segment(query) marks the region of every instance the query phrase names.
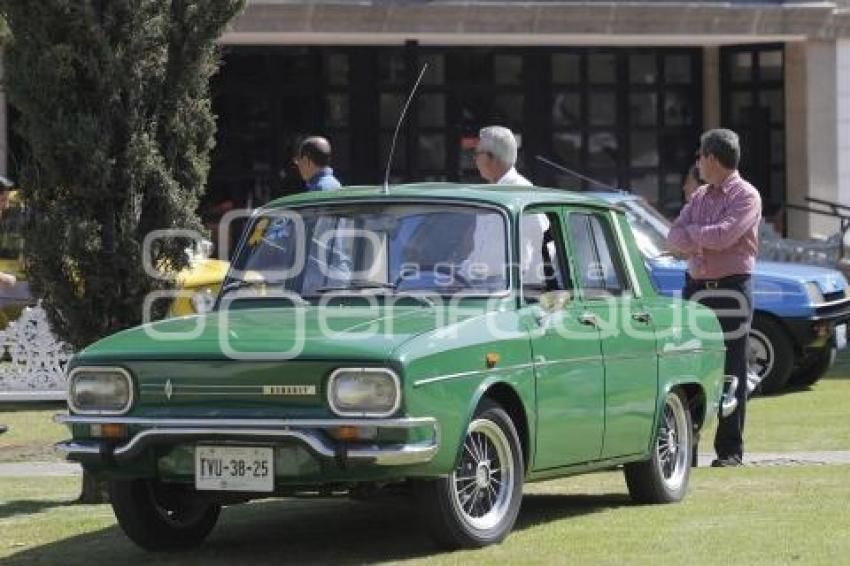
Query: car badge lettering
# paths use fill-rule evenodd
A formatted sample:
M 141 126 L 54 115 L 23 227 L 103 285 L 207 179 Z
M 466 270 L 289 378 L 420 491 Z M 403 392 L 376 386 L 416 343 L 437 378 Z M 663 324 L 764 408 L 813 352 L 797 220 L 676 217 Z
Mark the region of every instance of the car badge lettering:
M 167 399 L 170 400 L 173 394 L 173 385 L 170 379 L 168 379 L 165 384 L 164 387 L 164 393 Z
M 288 396 L 310 396 L 316 394 L 316 386 L 312 385 L 295 385 L 277 386 L 267 385 L 263 387 L 263 395 Z

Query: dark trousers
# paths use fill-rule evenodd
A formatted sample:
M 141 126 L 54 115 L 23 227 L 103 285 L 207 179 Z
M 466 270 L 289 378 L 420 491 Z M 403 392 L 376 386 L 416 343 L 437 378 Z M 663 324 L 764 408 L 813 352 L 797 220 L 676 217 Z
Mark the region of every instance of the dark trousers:
M 746 412 L 747 390 L 747 356 L 748 334 L 752 319 L 753 310 L 751 280 L 750 275 L 735 275 L 711 281 L 691 279 L 688 275 L 683 294 L 684 298 L 694 300 L 715 311 L 724 334 L 724 340 L 726 348 L 725 374 L 737 376 L 738 380 L 736 395 L 738 406 L 732 414 L 725 418 L 719 415 L 719 422 L 714 444 L 715 451 L 720 459 L 734 456 L 743 457 L 743 434 Z M 718 311 L 740 310 L 735 315 Z

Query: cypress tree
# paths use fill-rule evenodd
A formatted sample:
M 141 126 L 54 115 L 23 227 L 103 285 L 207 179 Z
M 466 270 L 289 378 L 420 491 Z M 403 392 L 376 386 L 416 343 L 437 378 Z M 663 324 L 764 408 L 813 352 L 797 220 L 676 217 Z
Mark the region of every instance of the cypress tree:
M 28 216 L 24 235 L 26 267 L 33 294 L 41 299 L 57 335 L 78 349 L 103 336 L 141 322 L 144 297 L 152 291 L 171 288 L 175 282 L 152 278 L 143 270 L 142 243 L 147 233 L 157 229 L 202 229 L 195 211 L 206 184 L 215 126 L 209 93 L 209 78 L 217 69 L 219 55 L 216 40 L 242 7 L 245 0 L 0 0 L 9 31 L 4 58 L 6 91 L 19 116 L 15 127 L 27 146 L 17 174 Z M 186 265 L 185 239 L 158 240 L 151 257 L 154 265 L 169 266 L 173 273 Z M 157 304 L 161 315 L 167 307 L 163 300 Z
M 209 93 L 209 80 L 220 60 L 215 41 L 243 6 L 245 0 L 0 0 L 7 27 L 3 26 L 5 82 L 9 100 L 19 113 L 17 129 L 26 146 L 26 155 L 21 157 L 18 180 L 29 215 L 25 230 L 25 267 L 34 296 L 41 298 L 57 336 L 79 349 L 103 336 L 140 323 L 145 296 L 151 291 L 173 287 L 174 282 L 151 278 L 143 269 L 142 244 L 147 233 L 157 229 L 201 229 L 196 210 L 206 182 L 215 129 Z M 169 266 L 174 273 L 186 265 L 185 240 L 160 240 L 150 257 L 155 266 Z M 86 472 L 79 501 L 86 503 L 103 502 L 109 497 L 104 482 Z M 160 315 L 168 307 L 160 301 Z

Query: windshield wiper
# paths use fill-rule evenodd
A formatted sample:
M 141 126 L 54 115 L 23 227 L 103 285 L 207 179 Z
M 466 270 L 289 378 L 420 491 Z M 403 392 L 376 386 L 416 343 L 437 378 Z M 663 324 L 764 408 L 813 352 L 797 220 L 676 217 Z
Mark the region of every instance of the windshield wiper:
M 283 285 L 283 281 L 249 280 L 234 280 L 224 285 L 221 290 L 221 296 L 233 291 L 251 287 L 263 286 L 266 287 Z M 263 295 L 248 295 L 238 298 L 287 299 L 296 299 L 294 302 L 301 305 L 306 305 L 310 303 L 296 293 L 289 291 L 285 296 L 273 295 L 269 296 Z
M 318 293 L 323 293 L 336 291 L 357 290 L 380 289 L 396 290 L 396 285 L 392 283 L 359 279 L 352 279 L 345 285 L 320 287 L 314 290 Z
M 266 284 L 266 281 L 260 280 L 234 280 L 222 286 L 221 294 L 225 294 L 232 291 L 254 286 L 258 286 L 262 284 Z
M 392 283 L 383 282 L 359 279 L 352 279 L 347 286 L 333 286 L 321 287 L 315 290 L 316 293 L 322 293 L 338 291 L 378 289 L 396 290 L 397 285 Z M 428 297 L 411 292 L 403 292 L 395 296 L 406 299 L 408 298 L 416 301 L 426 306 L 431 307 L 435 306 L 433 300 Z

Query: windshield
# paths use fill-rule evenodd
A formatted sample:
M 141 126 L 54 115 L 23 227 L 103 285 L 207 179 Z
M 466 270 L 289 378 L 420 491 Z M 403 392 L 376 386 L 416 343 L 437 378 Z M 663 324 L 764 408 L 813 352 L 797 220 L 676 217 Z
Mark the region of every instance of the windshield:
M 384 204 L 337 205 L 271 210 L 253 220 L 248 229 L 246 240 L 236 259 L 225 289 L 260 284 L 306 297 L 318 296 L 330 292 L 365 292 L 369 290 L 384 293 L 426 292 L 444 295 L 459 293 L 486 294 L 507 289 L 507 252 L 505 219 L 498 211 L 478 207 L 428 204 Z
M 638 247 L 645 258 L 651 259 L 670 254 L 666 241 L 670 226 L 669 221 L 645 201 L 641 200 L 626 200 L 621 203 L 626 208 L 626 216 L 632 229 Z

